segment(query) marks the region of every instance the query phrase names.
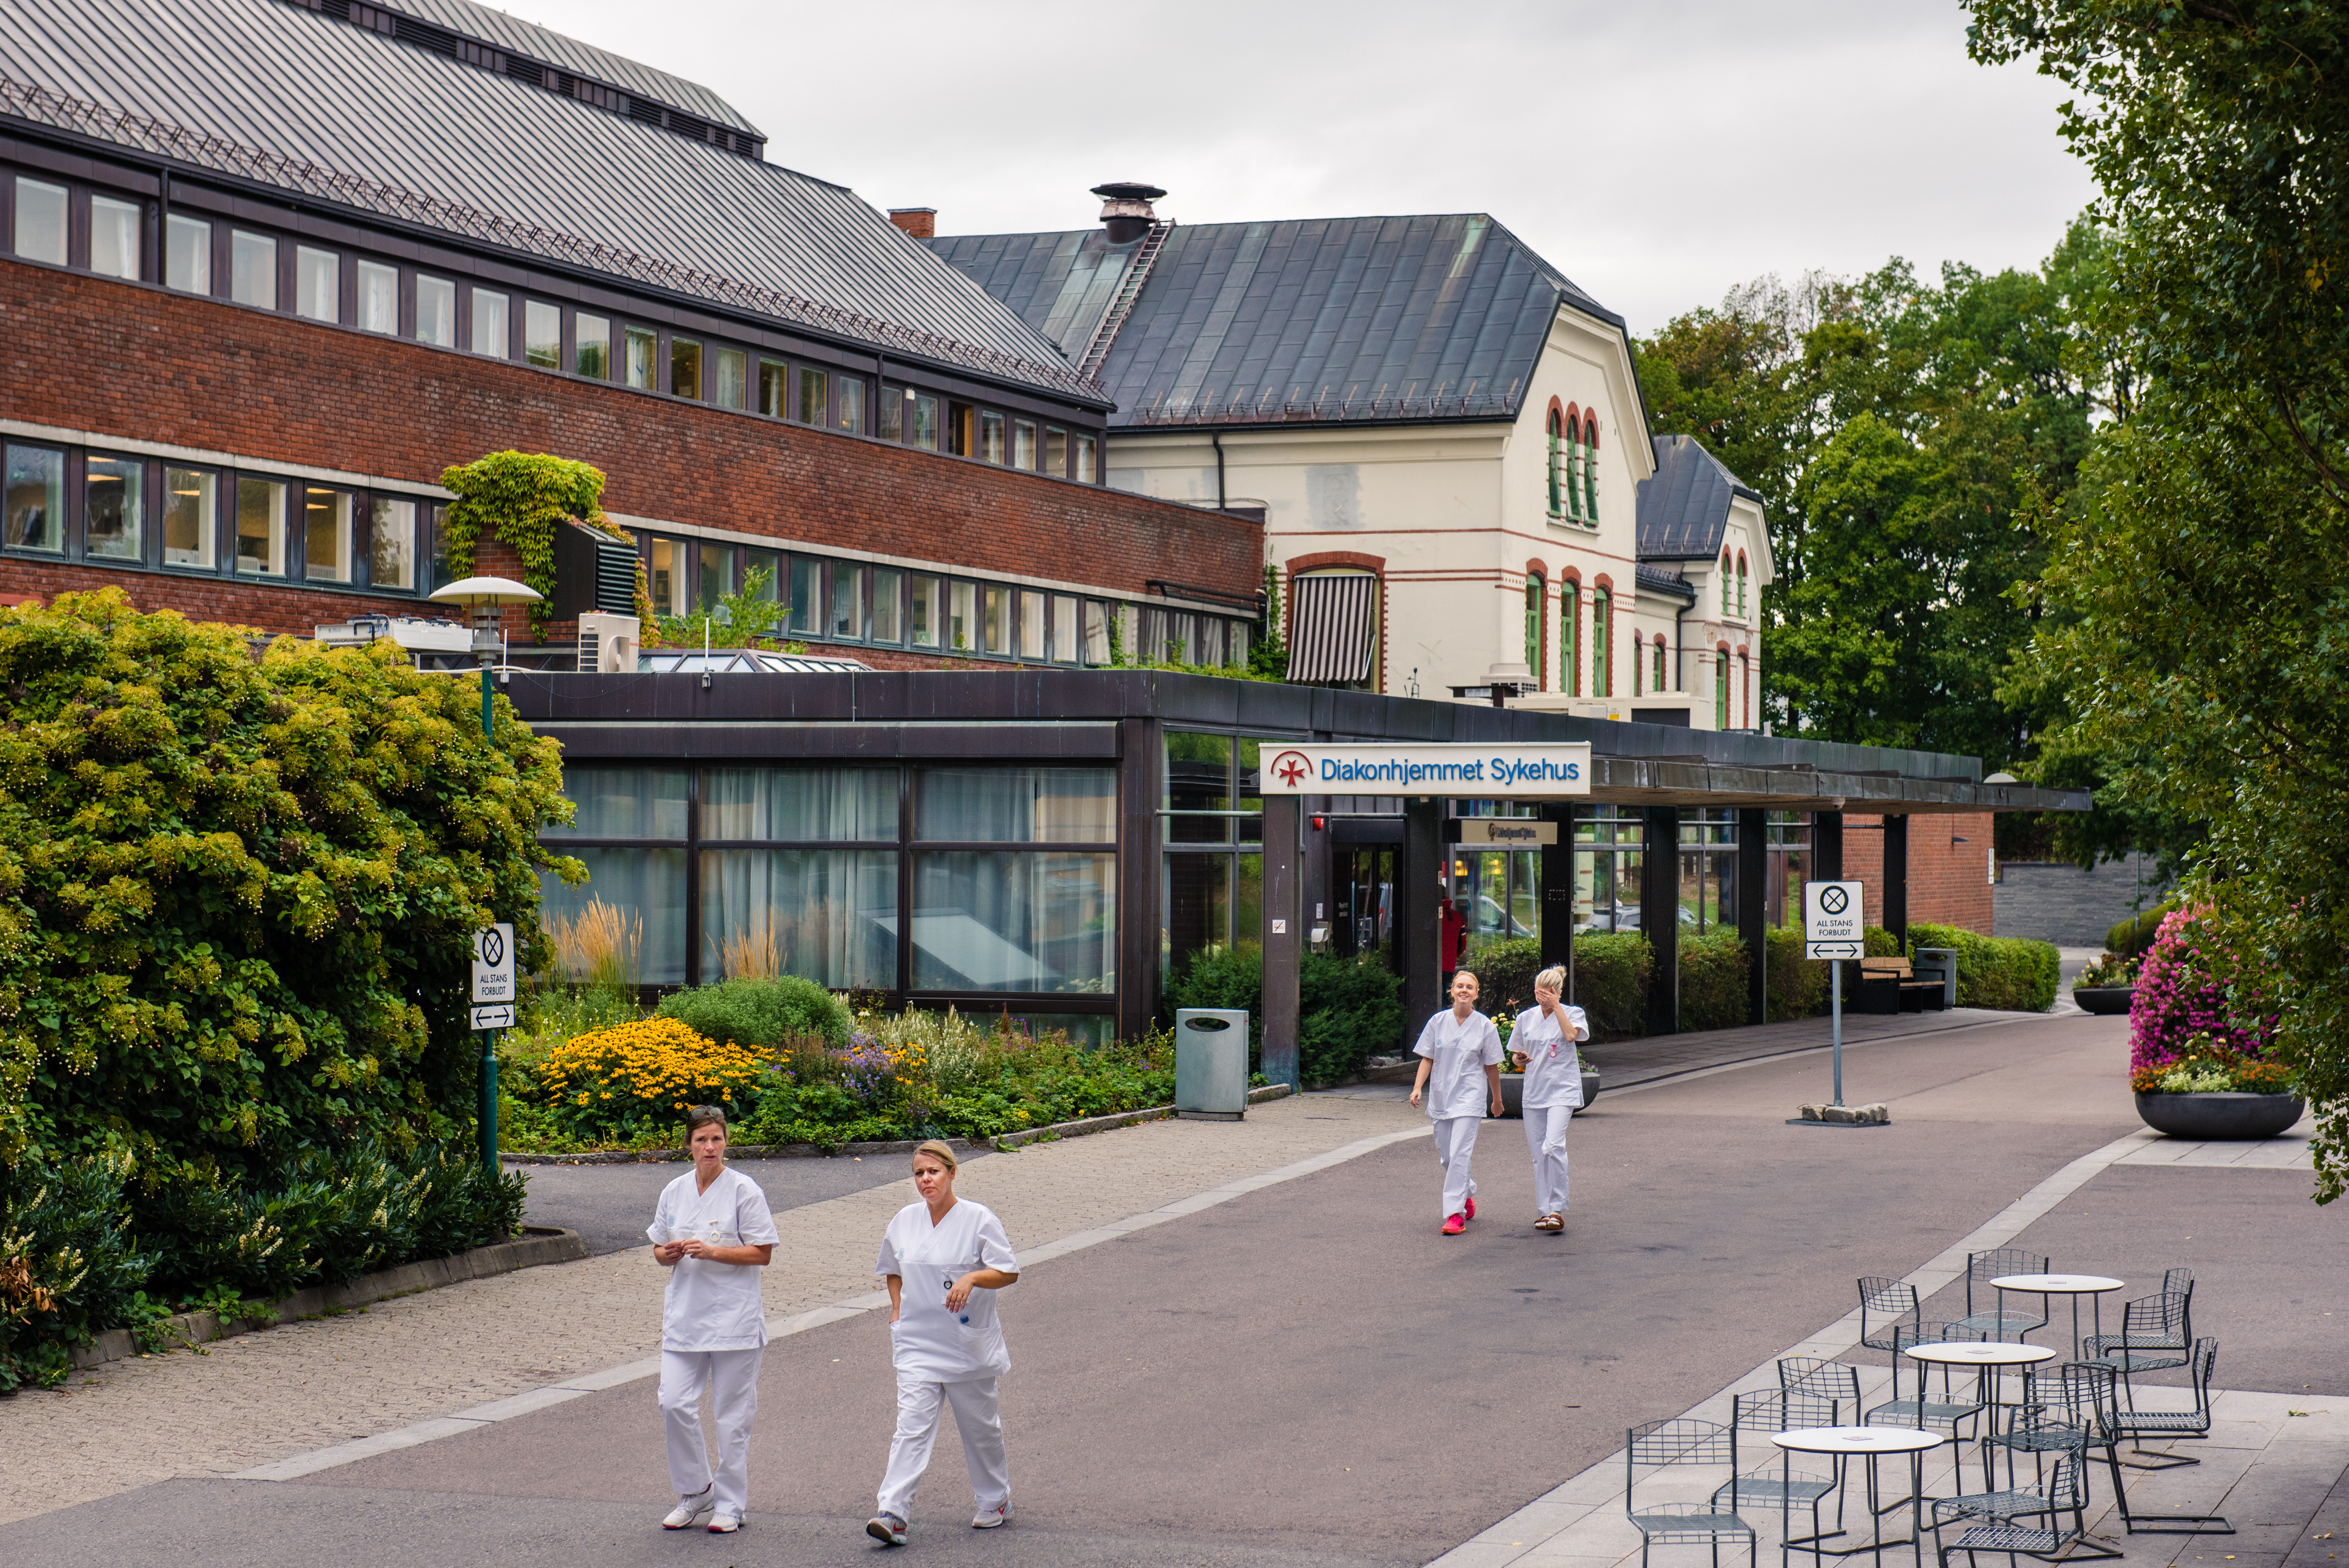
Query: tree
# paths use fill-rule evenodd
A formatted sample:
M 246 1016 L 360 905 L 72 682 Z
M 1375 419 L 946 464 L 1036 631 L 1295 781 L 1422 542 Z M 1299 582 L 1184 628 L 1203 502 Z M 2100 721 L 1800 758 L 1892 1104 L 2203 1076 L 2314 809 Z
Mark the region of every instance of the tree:
M 472 684 L 413 669 L 389 644 L 337 651 L 282 638 L 256 654 L 246 630 L 135 612 L 118 589 L 0 614 L 0 1170 L 109 1150 L 133 1154 L 150 1173 L 190 1161 L 226 1173 L 275 1171 L 301 1151 L 379 1139 L 404 1149 L 447 1136 L 469 1118 L 476 1068 L 464 1009 L 472 932 L 493 919 L 513 921 L 537 963 L 539 871 L 580 872 L 538 847 L 540 828 L 566 818 L 556 745 L 533 736 L 501 704 L 494 738 L 483 737 Z
M 2080 95 L 2064 108 L 2063 133 L 2100 181 L 2098 221 L 2113 233 L 2110 285 L 2095 299 L 2095 325 L 2142 366 L 2142 388 L 2121 421 L 2101 432 L 2044 580 L 2048 617 L 2032 658 L 2067 703 L 2063 739 L 2073 751 L 2116 757 L 2112 787 L 2137 810 L 2208 824 L 2189 886 L 2239 946 L 2261 954 L 2285 1002 L 2276 1048 L 2318 1111 L 2316 1198 L 2329 1202 L 2349 1180 L 2349 12 L 2316 0 L 1970 0 L 1971 52 L 1988 63 L 2030 57 Z

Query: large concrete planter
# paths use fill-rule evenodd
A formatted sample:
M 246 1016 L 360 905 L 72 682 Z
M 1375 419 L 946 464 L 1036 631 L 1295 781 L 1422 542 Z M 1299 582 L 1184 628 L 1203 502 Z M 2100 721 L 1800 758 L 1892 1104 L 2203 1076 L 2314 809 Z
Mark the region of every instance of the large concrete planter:
M 2271 1138 L 2285 1131 L 2300 1119 L 2305 1107 L 2300 1098 L 2292 1095 L 2233 1092 L 2138 1093 L 2135 1097 L 2137 1108 L 2145 1124 L 2169 1136 L 2196 1140 L 2247 1140 Z
M 2088 1014 L 2103 1016 L 2125 1015 L 2129 1012 L 2133 988 L 2128 986 L 2097 986 L 2094 987 L 2075 987 L 2073 994 L 2075 1003 Z
M 1522 1119 L 1522 1096 L 1525 1078 L 1523 1074 L 1503 1073 L 1500 1078 L 1506 1117 Z M 1584 1109 L 1588 1109 L 1598 1097 L 1601 1088 L 1601 1075 L 1586 1066 L 1581 1072 Z

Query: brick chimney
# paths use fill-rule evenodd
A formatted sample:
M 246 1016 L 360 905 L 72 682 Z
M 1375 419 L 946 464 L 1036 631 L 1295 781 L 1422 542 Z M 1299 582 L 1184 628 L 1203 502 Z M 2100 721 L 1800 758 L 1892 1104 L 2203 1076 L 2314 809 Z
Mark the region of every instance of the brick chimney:
M 936 237 L 936 209 L 928 207 L 891 208 L 888 212 L 891 222 L 916 239 L 927 240 Z

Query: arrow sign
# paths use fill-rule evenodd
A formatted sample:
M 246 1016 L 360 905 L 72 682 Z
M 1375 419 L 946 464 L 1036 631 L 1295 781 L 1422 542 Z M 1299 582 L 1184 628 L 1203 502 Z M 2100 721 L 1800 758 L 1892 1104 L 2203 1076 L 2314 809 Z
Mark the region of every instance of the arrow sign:
M 514 1006 L 511 1004 L 492 1004 L 473 1006 L 471 1010 L 471 1026 L 475 1031 L 514 1027 L 516 1022 Z
M 1806 944 L 1806 957 L 1809 959 L 1858 959 L 1865 956 L 1863 944 L 1855 942 L 1815 942 Z

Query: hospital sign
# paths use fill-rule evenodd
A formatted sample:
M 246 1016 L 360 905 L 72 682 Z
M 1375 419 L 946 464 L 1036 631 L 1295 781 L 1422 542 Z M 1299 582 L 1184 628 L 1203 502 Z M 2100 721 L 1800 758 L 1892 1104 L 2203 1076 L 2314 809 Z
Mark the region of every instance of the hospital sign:
M 1588 743 L 1527 745 L 1430 744 L 1406 745 L 1279 745 L 1268 741 L 1260 748 L 1262 794 L 1440 795 L 1482 799 L 1546 799 L 1589 794 L 1591 748 Z

